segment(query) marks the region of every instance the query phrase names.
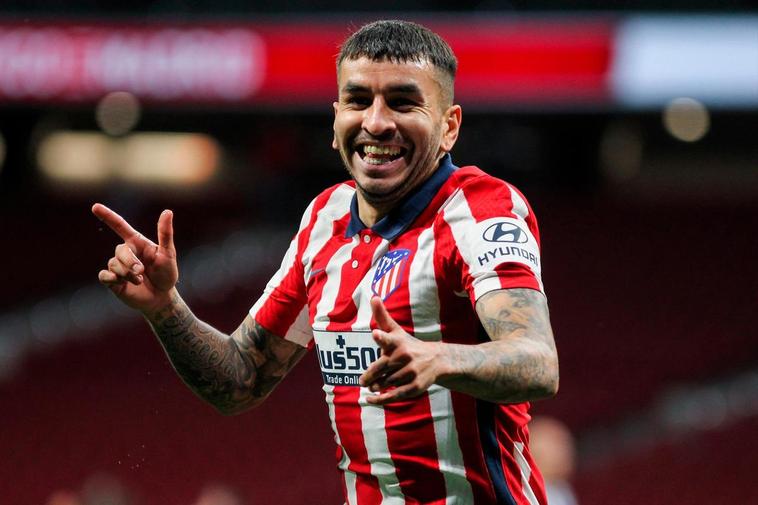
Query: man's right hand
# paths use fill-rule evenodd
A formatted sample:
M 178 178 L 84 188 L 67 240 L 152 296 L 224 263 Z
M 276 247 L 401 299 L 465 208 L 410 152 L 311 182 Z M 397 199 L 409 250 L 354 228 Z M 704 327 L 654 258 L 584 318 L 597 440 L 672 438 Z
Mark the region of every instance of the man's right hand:
M 106 269 L 100 271 L 98 277 L 100 282 L 106 286 L 122 301 L 130 307 L 147 314 L 162 307 L 170 302 L 170 293 L 178 281 L 178 269 L 173 238 L 173 213 L 169 210 L 164 210 L 160 215 L 157 226 L 158 245 L 151 241 L 131 227 L 122 217 L 104 205 L 98 203 L 92 206 L 92 213 L 125 241 L 116 247 L 114 256 L 108 261 Z

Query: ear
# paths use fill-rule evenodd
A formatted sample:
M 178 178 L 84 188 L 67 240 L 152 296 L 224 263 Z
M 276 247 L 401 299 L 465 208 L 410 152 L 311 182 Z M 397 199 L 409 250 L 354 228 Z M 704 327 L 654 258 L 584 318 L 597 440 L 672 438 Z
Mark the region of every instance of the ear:
M 444 120 L 441 143 L 441 147 L 444 152 L 450 152 L 457 140 L 459 133 L 462 120 L 462 110 L 460 105 L 451 105 L 445 112 L 443 116 L 443 122 Z
M 333 123 L 333 133 L 332 148 L 336 150 L 339 150 L 339 146 L 337 142 L 336 135 L 335 127 Z M 333 107 L 335 118 L 335 122 L 338 111 L 338 107 L 339 105 L 337 101 L 333 102 Z

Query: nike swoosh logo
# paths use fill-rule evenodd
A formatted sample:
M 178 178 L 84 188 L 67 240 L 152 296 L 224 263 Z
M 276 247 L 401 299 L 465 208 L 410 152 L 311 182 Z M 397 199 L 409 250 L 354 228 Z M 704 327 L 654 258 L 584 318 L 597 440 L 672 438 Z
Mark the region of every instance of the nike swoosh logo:
M 326 268 L 321 268 L 319 269 L 312 270 L 309 274 L 308 279 L 309 280 L 316 275 L 326 270 L 324 269 Z

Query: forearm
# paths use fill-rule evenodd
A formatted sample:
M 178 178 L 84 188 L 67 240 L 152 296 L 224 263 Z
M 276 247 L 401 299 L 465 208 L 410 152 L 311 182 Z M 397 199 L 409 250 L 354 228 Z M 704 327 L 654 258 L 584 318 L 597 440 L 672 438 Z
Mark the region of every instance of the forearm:
M 438 379 L 437 383 L 450 389 L 469 394 L 477 398 L 497 403 L 515 403 L 534 400 L 554 395 L 558 386 L 558 362 L 553 349 L 541 343 L 526 339 L 515 338 L 507 341 L 494 341 L 476 345 L 440 344 L 443 370 Z
M 173 366 L 186 384 L 199 396 L 213 405 L 221 412 L 232 413 L 255 403 L 256 396 L 250 393 L 255 389 L 257 374 L 256 365 L 241 352 L 234 339 L 196 318 L 176 290 L 172 290 L 170 300 L 159 308 L 145 315 L 152 328 L 166 352 Z

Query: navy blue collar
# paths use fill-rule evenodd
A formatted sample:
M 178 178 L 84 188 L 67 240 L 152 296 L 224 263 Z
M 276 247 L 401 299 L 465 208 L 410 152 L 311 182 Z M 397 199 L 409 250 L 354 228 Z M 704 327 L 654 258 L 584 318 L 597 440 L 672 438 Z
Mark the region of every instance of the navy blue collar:
M 375 224 L 371 229 L 387 241 L 392 241 L 408 228 L 411 224 L 430 203 L 441 187 L 457 168 L 452 162 L 450 154 L 445 154 L 440 161 L 437 169 L 430 177 L 403 199 L 401 203 Z M 357 193 L 358 189 L 352 199 L 350 207 L 351 217 L 345 233 L 346 238 L 351 237 L 367 227 L 360 219 L 358 211 Z

